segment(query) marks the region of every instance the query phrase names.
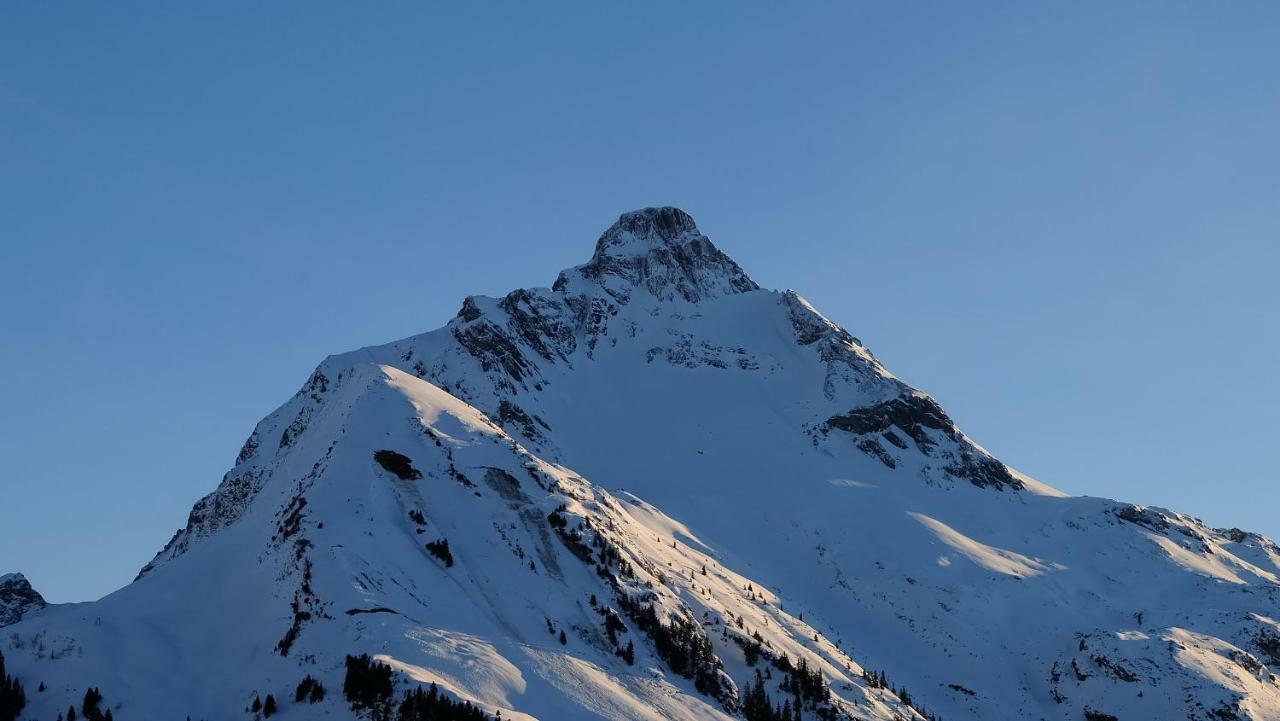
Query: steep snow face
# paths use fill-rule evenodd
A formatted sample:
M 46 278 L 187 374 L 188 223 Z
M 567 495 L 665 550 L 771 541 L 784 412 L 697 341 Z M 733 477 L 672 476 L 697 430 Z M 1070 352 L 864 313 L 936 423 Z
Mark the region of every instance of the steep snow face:
M 0 574 L 0 627 L 14 624 L 26 616 L 45 607 L 46 603 L 41 595 L 34 589 L 26 578 L 20 573 Z
M 965 435 L 937 402 L 891 375 L 860 342 L 795 293 L 762 290 L 676 208 L 628 212 L 603 234 L 589 263 L 562 272 L 552 288 L 519 289 L 501 298 L 471 297 L 441 330 L 325 359 L 292 400 L 258 424 L 225 479 L 132 585 L 96 604 L 53 608 L 15 625 L 4 649 L 12 669 L 58 679 L 60 694 L 90 684 L 147 713 L 217 717 L 310 674 L 338 689 L 345 653 L 377 653 L 409 680 L 426 680 L 509 718 L 716 718 L 741 715 L 758 671 L 770 702 L 792 701 L 798 663 L 821 671 L 831 691 L 802 701 L 804 717 L 911 718 L 917 712 L 880 687 L 881 672 L 916 705 L 947 719 L 1280 718 L 1280 550 L 1268 539 L 1170 511 L 1066 495 L 1009 468 Z M 169 670 L 188 667 L 227 675 L 188 695 Z M 347 713 L 335 702 L 304 716 Z M 182 701 L 147 691 L 160 683 Z

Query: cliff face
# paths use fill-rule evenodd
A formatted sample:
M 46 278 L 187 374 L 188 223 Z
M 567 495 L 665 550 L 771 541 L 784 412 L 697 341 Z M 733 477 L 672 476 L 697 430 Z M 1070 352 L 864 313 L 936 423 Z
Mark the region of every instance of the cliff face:
M 0 575 L 0 627 L 14 624 L 30 613 L 44 608 L 46 604 L 42 596 L 34 589 L 26 578 L 20 573 Z

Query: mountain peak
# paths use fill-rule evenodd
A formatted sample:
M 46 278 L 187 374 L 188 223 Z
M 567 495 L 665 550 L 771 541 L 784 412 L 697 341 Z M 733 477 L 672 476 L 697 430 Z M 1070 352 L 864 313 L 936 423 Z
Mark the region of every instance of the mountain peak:
M 42 596 L 34 589 L 22 573 L 9 573 L 0 575 L 0 627 L 10 625 L 19 621 L 30 611 L 44 608 L 46 603 Z
M 620 251 L 630 251 L 643 250 L 656 244 L 676 245 L 687 233 L 697 237 L 701 235 L 692 216 L 678 208 L 667 206 L 645 208 L 622 214 L 616 223 L 603 234 L 597 243 L 596 254 L 618 255 Z
M 693 303 L 706 299 L 754 290 L 759 288 L 733 259 L 722 252 L 700 231 L 691 215 L 676 207 L 650 207 L 622 214 L 598 239 L 593 257 L 587 264 L 562 272 L 554 287 L 565 291 L 576 276 L 596 284 L 621 303 L 629 302 L 635 290 L 642 289 L 662 301 L 681 300 Z

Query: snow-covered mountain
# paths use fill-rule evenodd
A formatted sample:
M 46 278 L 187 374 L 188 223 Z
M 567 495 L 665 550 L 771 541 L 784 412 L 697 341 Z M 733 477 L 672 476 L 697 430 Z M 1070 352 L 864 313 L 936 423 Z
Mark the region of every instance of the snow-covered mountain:
M 132 584 L 96 602 L 46 606 L 30 588 L 18 605 L 0 593 L 0 653 L 28 693 L 23 718 L 51 721 L 94 686 L 118 719 L 251 719 L 254 700 L 272 695 L 284 718 L 353 718 L 342 686 L 366 666 L 347 657 L 367 654 L 391 669 L 396 694 L 433 681 L 441 693 L 507 719 L 664 719 L 785 718 L 920 719 L 1280 719 L 1280 547 L 1255 533 L 1210 528 L 1186 514 L 1093 498 L 1072 498 L 1007 467 L 959 430 L 936 401 L 892 376 L 861 343 L 795 293 L 763 290 L 679 209 L 651 208 L 623 215 L 599 240 L 589 262 L 561 273 L 551 287 L 515 291 L 502 298 L 470 297 L 443 329 L 325 359 L 294 397 L 258 424 L 222 482 Z M 328 690 L 321 696 L 297 688 L 306 677 Z
M 31 585 L 22 573 L 0 574 L 0 627 L 13 624 L 21 620 L 27 613 L 44 608 L 46 604 L 43 598 Z

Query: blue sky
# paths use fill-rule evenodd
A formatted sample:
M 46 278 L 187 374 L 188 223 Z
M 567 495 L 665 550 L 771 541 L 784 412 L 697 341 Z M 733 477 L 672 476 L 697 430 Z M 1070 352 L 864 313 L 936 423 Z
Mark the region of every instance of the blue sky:
M 1280 227 L 1280 10 L 1268 3 L 648 3 L 642 4 L 224 3 L 201 5 L 8 3 L 0 11 L 0 550 L 0 571 L 22 570 L 54 601 L 93 599 L 127 582 L 184 520 L 192 502 L 215 486 L 256 421 L 290 396 L 324 355 L 438 327 L 468 295 L 550 283 L 559 269 L 584 261 L 600 231 L 625 210 L 662 203 L 681 206 L 764 286 L 795 288 L 865 341 L 896 374 L 936 396 L 965 430 L 1007 462 L 1066 491 L 1176 507 L 1213 523 L 1279 535 L 1277 473 Z

